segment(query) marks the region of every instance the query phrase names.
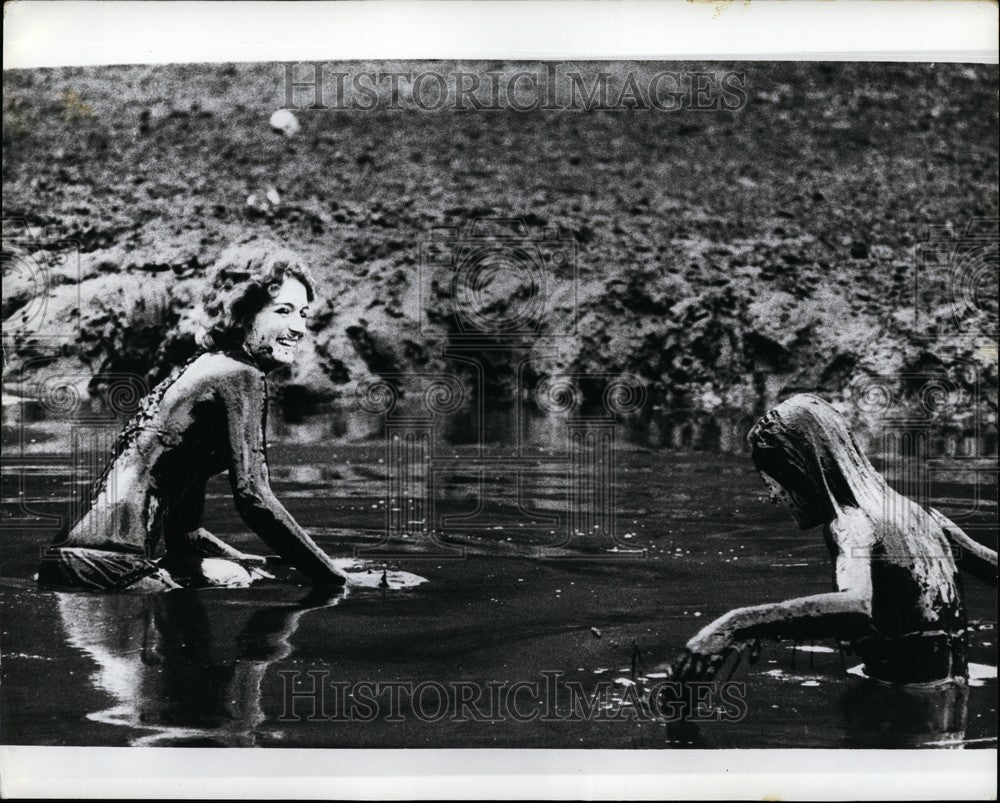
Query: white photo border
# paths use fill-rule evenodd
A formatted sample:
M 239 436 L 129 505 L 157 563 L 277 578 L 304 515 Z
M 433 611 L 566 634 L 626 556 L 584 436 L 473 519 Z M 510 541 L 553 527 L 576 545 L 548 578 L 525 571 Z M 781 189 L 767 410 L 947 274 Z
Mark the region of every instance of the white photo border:
M 5 5 L 4 69 L 87 65 L 375 59 L 634 60 L 813 60 L 914 61 L 998 63 L 997 4 L 988 0 L 780 0 L 699 0 L 688 2 L 658 0 L 344 0 L 340 2 L 152 2 L 67 0 L 18 0 Z
M 822 60 L 998 63 L 998 4 L 979 0 L 782 0 L 700 0 L 693 2 L 622 0 L 381 0 L 374 2 L 105 2 L 19 0 L 5 5 L 4 70 L 83 65 L 378 59 L 633 60 Z M 827 800 L 876 799 L 996 799 L 996 751 L 718 750 L 315 750 L 174 748 L 81 748 L 0 746 L 0 795 L 7 797 L 109 797 L 470 799 L 581 798 L 681 799 L 733 798 Z

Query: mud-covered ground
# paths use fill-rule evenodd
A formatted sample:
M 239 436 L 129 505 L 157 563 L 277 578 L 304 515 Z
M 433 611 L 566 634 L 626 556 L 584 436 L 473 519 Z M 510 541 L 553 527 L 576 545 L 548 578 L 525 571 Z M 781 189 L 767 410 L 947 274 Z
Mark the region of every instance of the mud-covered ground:
M 421 255 L 435 228 L 490 217 L 521 217 L 534 241 L 555 230 L 556 248 L 576 261 L 575 289 L 571 269 L 502 277 L 470 300 L 501 319 L 529 297 L 540 334 L 558 334 L 559 357 L 535 343 L 533 374 L 633 374 L 647 389 L 650 408 L 758 413 L 784 391 L 814 389 L 837 401 L 860 397 L 856 383 L 867 380 L 916 399 L 926 377 L 943 377 L 949 389 L 975 390 L 988 401 L 966 415 L 993 422 L 996 396 L 996 340 L 996 268 L 998 71 L 987 65 L 744 64 L 708 66 L 744 73 L 747 102 L 739 111 L 300 111 L 295 137 L 274 132 L 268 118 L 285 100 L 281 65 L 81 68 L 5 73 L 3 171 L 6 248 L 4 303 L 7 389 L 37 376 L 136 373 L 154 380 L 193 351 L 206 269 L 227 244 L 250 237 L 273 236 L 299 248 L 316 270 L 324 300 L 315 319 L 316 341 L 292 376 L 278 377 L 288 400 L 352 398 L 358 384 L 374 376 L 459 370 L 443 356 L 456 328 L 448 268 L 429 268 Z M 509 391 L 520 356 L 480 353 L 488 393 Z M 43 291 L 21 276 L 24 253 L 49 271 Z M 359 69 L 448 71 L 456 64 L 357 65 Z M 463 65 L 462 69 L 512 71 L 517 65 Z M 646 78 L 665 65 L 628 64 Z M 79 263 L 63 258 L 69 247 L 80 249 Z M 582 72 L 622 68 L 580 64 Z

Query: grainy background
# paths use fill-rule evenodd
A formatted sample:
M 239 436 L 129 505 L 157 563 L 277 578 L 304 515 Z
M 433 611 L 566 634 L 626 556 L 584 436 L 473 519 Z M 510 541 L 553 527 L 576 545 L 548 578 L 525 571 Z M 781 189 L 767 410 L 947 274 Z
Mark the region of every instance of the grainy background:
M 316 319 L 317 339 L 292 376 L 279 377 L 290 399 L 312 401 L 351 396 L 358 382 L 380 373 L 446 369 L 447 325 L 424 319 L 417 292 L 420 247 L 436 225 L 461 225 L 479 216 L 522 216 L 536 235 L 555 225 L 575 244 L 580 278 L 577 337 L 563 341 L 565 372 L 628 372 L 642 378 L 652 403 L 702 412 L 724 406 L 756 413 L 789 390 L 815 390 L 841 400 L 858 377 L 950 371 L 958 384 L 970 381 L 956 366 L 973 364 L 991 402 L 977 415 L 994 418 L 997 341 L 971 336 L 996 332 L 996 306 L 988 292 L 956 322 L 949 269 L 922 264 L 921 249 L 932 227 L 960 234 L 971 220 L 998 217 L 998 71 L 989 65 L 823 63 L 581 64 L 560 68 L 648 76 L 660 69 L 721 69 L 745 72 L 747 105 L 737 112 L 300 112 L 297 137 L 272 132 L 267 120 L 284 99 L 283 65 L 132 67 L 14 71 L 4 75 L 3 212 L 9 232 L 26 223 L 45 260 L 46 239 L 78 242 L 82 276 L 79 336 L 67 342 L 51 371 L 136 372 L 155 380 L 193 351 L 204 272 L 227 244 L 246 237 L 275 236 L 301 250 L 316 270 L 324 298 Z M 325 66 L 329 70 L 516 70 L 515 64 L 384 62 Z M 77 324 L 75 295 L 53 291 L 45 314 L 71 329 Z M 549 285 L 549 323 L 569 317 L 573 305 L 558 278 Z M 29 336 L 7 341 L 8 363 L 45 352 Z M 487 363 L 491 390 L 502 394 L 514 369 L 494 357 Z M 11 282 L 4 299 L 5 318 L 27 299 Z M 274 188 L 278 205 L 261 200 Z

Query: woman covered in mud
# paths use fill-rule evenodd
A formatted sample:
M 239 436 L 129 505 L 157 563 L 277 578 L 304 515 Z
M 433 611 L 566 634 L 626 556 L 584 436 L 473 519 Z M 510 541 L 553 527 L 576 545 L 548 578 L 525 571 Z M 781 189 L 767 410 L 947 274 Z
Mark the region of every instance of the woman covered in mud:
M 805 638 L 831 636 L 847 642 L 863 658 L 867 676 L 888 682 L 921 683 L 967 676 L 965 652 L 966 618 L 953 547 L 958 547 L 959 566 L 996 585 L 997 553 L 975 542 L 937 510 L 926 510 L 892 490 L 859 449 L 843 417 L 821 398 L 802 393 L 783 402 L 761 419 L 748 435 L 752 458 L 775 502 L 786 501 L 801 530 L 823 525 L 826 543 L 834 561 L 837 591 L 733 610 L 706 626 L 688 642 L 686 652 L 670 669 L 674 680 L 710 679 L 729 655 L 762 638 Z
M 270 242 L 230 248 L 214 267 L 206 307 L 212 322 L 203 340 L 204 351 L 176 370 L 147 396 L 121 434 L 87 513 L 44 553 L 37 580 L 42 585 L 112 591 L 156 591 L 194 584 L 243 582 L 252 577 L 237 561 L 264 562 L 264 557 L 244 554 L 222 542 L 202 527 L 206 485 L 211 476 L 228 469 L 234 501 L 242 520 L 275 552 L 320 585 L 342 587 L 346 577 L 277 500 L 270 487 L 265 448 L 267 397 L 266 372 L 293 363 L 298 345 L 306 337 L 310 303 L 314 300 L 314 286 L 307 268 L 296 253 Z M 161 539 L 166 553 L 158 562 L 153 556 Z

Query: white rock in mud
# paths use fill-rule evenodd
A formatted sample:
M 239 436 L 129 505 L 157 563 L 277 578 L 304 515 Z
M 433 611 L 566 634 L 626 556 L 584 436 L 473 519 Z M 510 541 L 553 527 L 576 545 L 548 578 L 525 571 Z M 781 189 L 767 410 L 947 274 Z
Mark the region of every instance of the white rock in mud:
M 204 558 L 201 563 L 201 571 L 207 585 L 225 587 L 248 587 L 256 579 L 274 576 L 255 568 L 249 570 L 232 561 L 216 558 Z
M 266 199 L 255 193 L 251 193 L 246 199 L 246 206 L 259 214 L 265 214 L 270 211 L 270 205 L 268 204 Z
M 426 578 L 404 571 L 385 570 L 385 584 L 382 583 L 383 575 L 383 568 L 367 561 L 359 561 L 348 559 L 334 559 L 334 563 L 347 575 L 349 587 L 383 588 L 393 589 L 410 588 L 427 582 Z
M 997 667 L 993 666 L 974 663 L 968 664 L 969 686 L 983 686 L 987 684 L 987 681 L 997 681 Z
M 269 122 L 273 130 L 288 137 L 294 136 L 300 129 L 300 124 L 297 118 L 290 110 L 284 109 L 278 109 L 271 116 Z
M 281 198 L 276 188 L 272 187 L 268 187 L 265 191 L 252 193 L 247 197 L 246 202 L 247 207 L 259 214 L 264 215 L 271 214 L 281 203 Z

